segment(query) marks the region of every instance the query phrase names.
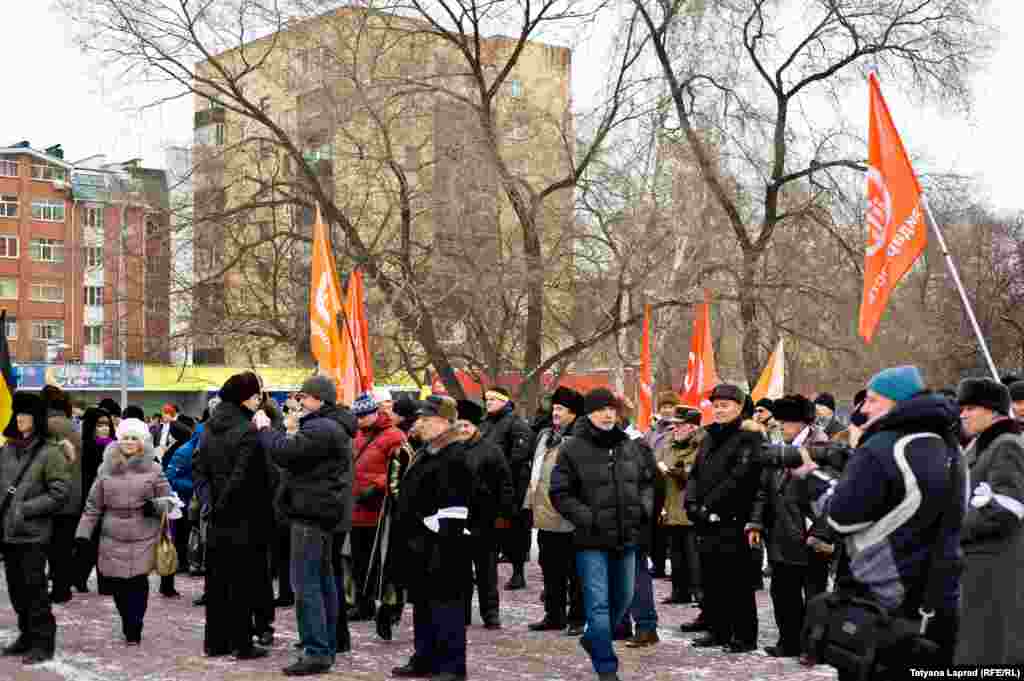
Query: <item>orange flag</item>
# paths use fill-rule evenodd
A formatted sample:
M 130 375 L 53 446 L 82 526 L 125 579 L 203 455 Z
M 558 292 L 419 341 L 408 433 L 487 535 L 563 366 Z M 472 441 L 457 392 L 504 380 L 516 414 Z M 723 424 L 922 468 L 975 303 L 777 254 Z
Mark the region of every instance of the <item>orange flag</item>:
M 638 400 L 639 408 L 637 426 L 639 430 L 646 431 L 650 429 L 653 409 L 653 388 L 650 346 L 650 306 L 645 304 L 644 311 L 643 330 L 640 363 L 639 390 Z
M 340 368 L 341 336 L 337 321 L 338 315 L 342 310 L 338 277 L 333 254 L 327 241 L 326 231 L 318 205 L 316 221 L 313 230 L 314 237 L 310 303 L 311 341 L 312 352 L 317 361 L 320 373 L 331 377 L 339 387 L 339 397 L 343 377 Z
M 702 413 L 702 424 L 710 423 L 712 419 L 711 403 L 709 399 L 711 392 L 720 381 L 716 370 L 710 325 L 710 307 L 708 291 L 705 291 L 705 302 L 698 307 L 691 342 L 684 388 L 681 394 L 681 400 L 684 405 L 699 409 Z
M 875 73 L 869 76 L 870 103 L 869 110 L 869 166 L 867 174 L 867 207 L 868 242 L 865 255 L 863 299 L 860 310 L 859 333 L 870 344 L 891 292 L 927 246 L 927 232 L 920 187 L 879 87 Z
M 373 366 L 369 351 L 367 318 L 365 314 L 363 280 L 362 271 L 354 269 L 348 284 L 343 312 L 343 324 L 340 354 L 340 365 L 342 380 L 339 386 L 339 399 L 345 404 L 351 405 L 358 395 L 373 388 Z

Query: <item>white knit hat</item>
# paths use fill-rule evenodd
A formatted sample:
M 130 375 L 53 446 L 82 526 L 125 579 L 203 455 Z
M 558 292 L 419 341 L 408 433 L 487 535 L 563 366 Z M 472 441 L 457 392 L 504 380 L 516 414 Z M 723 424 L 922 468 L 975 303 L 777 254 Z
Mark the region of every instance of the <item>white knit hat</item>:
M 145 442 L 149 434 L 149 430 L 143 421 L 135 418 L 121 419 L 116 431 L 117 440 L 121 440 L 127 438 L 137 438 L 140 442 Z

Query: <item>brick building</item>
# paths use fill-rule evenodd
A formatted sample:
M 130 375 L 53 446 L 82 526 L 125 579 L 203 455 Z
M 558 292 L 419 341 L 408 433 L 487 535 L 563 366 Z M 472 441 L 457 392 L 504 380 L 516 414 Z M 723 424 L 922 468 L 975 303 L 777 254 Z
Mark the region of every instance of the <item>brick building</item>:
M 0 305 L 8 311 L 7 335 L 13 356 L 18 361 L 67 361 L 98 362 L 120 359 L 123 340 L 128 360 L 167 361 L 169 260 L 163 249 L 166 220 L 166 182 L 160 170 L 143 169 L 137 161 L 108 165 L 102 157 L 91 157 L 78 163 L 66 162 L 60 144 L 42 151 L 22 142 L 0 149 Z

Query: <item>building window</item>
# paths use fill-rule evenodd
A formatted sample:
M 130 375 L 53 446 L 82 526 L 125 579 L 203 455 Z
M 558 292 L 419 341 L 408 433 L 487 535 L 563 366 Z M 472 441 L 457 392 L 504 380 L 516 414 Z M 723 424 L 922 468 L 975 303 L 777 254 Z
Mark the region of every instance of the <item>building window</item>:
M 84 326 L 85 336 L 84 341 L 85 345 L 102 345 L 102 326 L 97 325 L 95 326 Z
M 86 227 L 102 229 L 103 227 L 103 207 L 86 207 L 84 214 L 84 223 Z
M 14 235 L 0 235 L 0 258 L 18 258 L 19 254 L 18 237 Z
M 66 179 L 66 173 L 64 169 L 56 166 L 48 165 L 33 164 L 31 170 L 31 175 L 33 180 L 52 181 L 56 180 L 63 181 Z
M 41 262 L 64 263 L 64 241 L 49 239 L 33 239 L 30 243 L 30 253 L 32 260 Z
M 18 299 L 18 280 L 15 278 L 0 278 L 0 298 L 7 299 Z
M 509 84 L 510 96 L 514 98 L 518 98 L 522 96 L 522 84 L 520 80 L 516 79 L 512 79 Z
M 36 220 L 55 222 L 65 222 L 65 202 L 59 201 L 38 200 L 32 202 L 32 217 Z
M 99 246 L 83 247 L 83 261 L 86 268 L 103 267 L 103 247 Z
M 18 166 L 17 161 L 5 159 L 0 159 L 0 176 L 7 177 L 18 177 Z
M 8 314 L 6 318 L 6 334 L 8 339 L 16 339 L 18 329 L 16 316 Z
M 42 302 L 64 302 L 64 294 L 63 287 L 59 285 L 47 283 L 32 283 L 32 300 Z
M 32 337 L 36 340 L 63 340 L 64 336 L 64 324 L 63 320 L 32 320 Z
M 0 217 L 8 217 L 12 218 L 17 217 L 18 211 L 18 199 L 17 195 L 0 195 Z
M 88 306 L 103 306 L 103 286 L 86 286 L 84 289 L 84 304 Z
M 225 123 L 215 123 L 195 129 L 195 143 L 198 145 L 204 145 L 208 146 L 212 145 L 219 146 L 223 146 L 225 142 Z

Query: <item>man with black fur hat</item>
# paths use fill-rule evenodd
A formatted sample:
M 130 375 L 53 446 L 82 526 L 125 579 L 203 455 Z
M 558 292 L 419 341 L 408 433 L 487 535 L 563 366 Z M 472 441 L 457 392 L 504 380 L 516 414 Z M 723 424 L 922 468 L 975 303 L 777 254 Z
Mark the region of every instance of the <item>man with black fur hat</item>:
M 836 403 L 834 396 L 827 392 L 819 392 L 814 400 L 814 404 L 816 413 L 816 423 L 830 438 L 845 429 L 844 426 L 835 415 Z
M 788 468 L 766 468 L 762 473 L 761 482 L 747 529 L 748 539 L 752 546 L 760 545 L 763 536 L 771 569 L 771 593 L 774 614 L 779 632 L 778 643 L 765 649 L 772 657 L 798 657 L 801 653 L 800 639 L 806 601 L 819 592 L 820 579 L 810 579 L 811 571 L 817 576 L 824 572 L 827 581 L 828 565 L 833 547 L 830 543 L 814 542 L 814 548 L 807 545 L 807 522 L 814 517 L 801 482 L 794 478 Z M 803 395 L 793 394 L 774 401 L 774 418 L 780 423 L 785 443 L 794 446 L 828 442 L 828 436 L 815 425 L 815 406 Z
M 510 526 L 502 531 L 503 552 L 512 564 L 514 574 L 505 586 L 506 590 L 524 589 L 526 585 L 524 567 L 529 557 L 532 540 L 532 524 L 529 512 L 522 509 L 529 481 L 532 459 L 533 432 L 525 420 L 516 415 L 508 390 L 499 386 L 493 386 L 485 392 L 487 414 L 479 428 L 483 437 L 497 446 L 505 456 L 511 472 L 515 494 L 514 514 L 509 518 Z
M 618 661 L 612 643 L 613 633 L 633 600 L 637 554 L 649 536 L 654 503 L 655 462 L 649 447 L 643 441 L 630 439 L 618 424 L 620 402 L 608 388 L 595 388 L 584 399 L 585 417 L 575 429 L 573 437 L 563 443 L 551 477 L 550 496 L 555 510 L 575 526 L 573 537 L 578 573 L 587 597 L 585 604 L 587 626 L 580 643 L 588 653 L 600 681 L 617 681 Z
M 960 627 L 954 663 L 958 665 L 1024 665 L 1024 593 L 1019 585 L 1019 573 L 1024 557 L 1024 444 L 1019 424 L 1009 417 L 1011 396 L 1007 387 L 988 378 L 962 380 L 958 393 L 963 431 L 973 439 L 965 454 L 969 475 L 971 500 L 961 530 L 961 544 L 964 554 L 964 570 L 961 577 Z
M 725 646 L 732 653 L 750 652 L 757 647 L 757 616 L 754 579 L 750 568 L 751 554 L 744 528 L 750 520 L 761 472 L 756 458 L 765 437 L 752 422 L 745 428 L 741 415 L 748 398 L 741 389 L 732 384 L 718 384 L 711 393 L 714 422 L 709 424 L 687 484 L 685 504 L 688 516 L 697 525 L 700 538 L 700 558 L 704 588 L 704 614 L 710 632 L 692 642 L 695 647 Z
M 573 524 L 556 511 L 551 502 L 550 493 L 551 476 L 563 441 L 570 435 L 578 417 L 583 411 L 584 398 L 579 392 L 564 386 L 559 386 L 552 395 L 552 427 L 540 432 L 531 471 L 531 477 L 525 502 L 530 507 L 535 526 L 538 530 L 539 562 L 542 572 L 545 615 L 543 619 L 528 626 L 531 631 L 561 630 L 568 628 L 581 629 L 584 621 L 581 591 L 575 568 L 575 551 L 572 540 Z
M 1017 380 L 1011 383 L 1007 386 L 1011 396 L 1012 410 L 1011 416 L 1019 422 L 1024 421 L 1024 381 Z
M 6 581 L 10 599 L 17 616 L 19 637 L 1 651 L 4 656 L 22 655 L 23 664 L 36 664 L 50 659 L 54 656 L 56 625 L 47 591 L 45 549 L 52 536 L 54 516 L 65 506 L 70 493 L 70 472 L 62 449 L 48 440 L 47 416 L 41 398 L 29 393 L 17 392 L 13 395 L 12 417 L 2 434 L 8 439 L 0 453 L 0 508 L 0 551 L 3 555 Z
M 472 585 L 476 587 L 480 615 L 486 629 L 497 629 L 501 627 L 497 564 L 497 536 L 496 523 L 499 517 L 510 517 L 514 511 L 514 486 L 508 464 L 502 452 L 492 443 L 482 437 L 478 428 L 484 417 L 484 409 L 472 400 L 458 400 L 457 405 L 459 419 L 455 426 L 460 432 L 459 438 L 465 445 L 465 457 L 473 479 L 473 493 L 470 505 L 471 531 L 469 586 L 466 593 L 465 603 L 466 625 L 471 625 Z

